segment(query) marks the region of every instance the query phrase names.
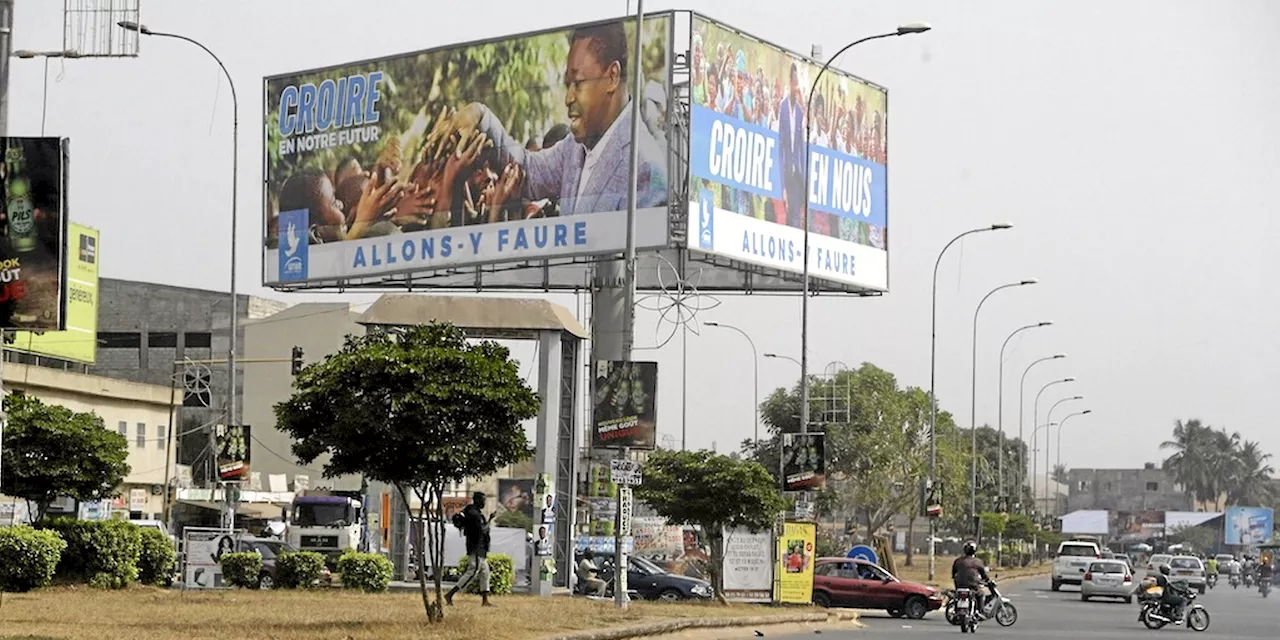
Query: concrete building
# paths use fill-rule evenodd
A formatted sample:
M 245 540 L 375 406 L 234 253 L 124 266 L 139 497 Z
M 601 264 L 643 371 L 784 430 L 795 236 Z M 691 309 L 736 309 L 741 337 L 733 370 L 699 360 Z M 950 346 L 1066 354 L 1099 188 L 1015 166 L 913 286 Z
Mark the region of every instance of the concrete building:
M 164 509 L 164 488 L 166 482 L 176 477 L 176 470 L 172 463 L 171 411 L 178 397 L 170 387 L 112 379 L 94 375 L 18 363 L 7 363 L 3 370 L 4 385 L 7 392 L 21 391 L 46 403 L 60 405 L 73 411 L 94 413 L 103 419 L 105 427 L 117 431 L 128 439 L 128 460 L 131 470 L 120 488 L 119 497 L 113 504 L 113 510 L 129 511 L 132 518 L 160 519 Z
M 1070 469 L 1068 473 L 1068 483 L 1067 512 L 1086 510 L 1106 510 L 1114 512 L 1174 511 L 1190 511 L 1192 507 L 1191 500 L 1162 469 Z

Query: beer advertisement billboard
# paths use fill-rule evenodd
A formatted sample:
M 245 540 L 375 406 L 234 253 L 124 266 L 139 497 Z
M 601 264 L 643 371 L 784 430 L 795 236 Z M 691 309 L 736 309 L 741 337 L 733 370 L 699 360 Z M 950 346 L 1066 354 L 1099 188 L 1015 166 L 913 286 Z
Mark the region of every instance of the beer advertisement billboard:
M 592 440 L 592 448 L 621 448 L 654 449 L 656 444 L 656 420 L 657 362 L 601 361 L 596 362 L 595 371 Z
M 887 206 L 887 92 L 883 88 L 830 68 L 811 97 L 811 87 L 821 67 L 813 61 L 695 15 L 691 45 L 689 190 L 690 224 L 688 248 L 790 273 L 803 272 L 804 208 L 809 203 L 810 276 L 876 291 L 888 291 Z M 810 168 L 806 185 L 805 157 Z M 811 129 L 806 146 L 806 125 Z
M 0 328 L 17 330 L 56 331 L 65 328 L 63 286 L 65 278 L 64 258 L 67 218 L 67 175 L 69 140 L 52 137 L 3 137 L 4 155 L 0 168 L 4 189 L 0 224 Z
M 631 147 L 638 147 L 637 247 L 653 248 L 667 245 L 669 184 L 666 124 L 671 18 L 664 13 L 644 19 L 641 52 L 634 51 L 635 19 L 618 20 L 436 49 L 269 78 L 264 81 L 266 151 L 264 284 L 281 287 L 341 281 L 375 283 L 394 275 L 470 266 L 617 253 L 625 249 Z M 630 104 L 638 99 L 644 108 L 637 138 L 632 141 Z M 635 95 L 633 65 L 638 54 L 643 68 L 642 95 Z
M 100 233 L 95 229 L 72 222 L 68 224 L 68 236 L 65 258 L 67 273 L 65 283 L 65 330 L 40 332 L 18 331 L 9 334 L 9 348 L 20 351 L 88 364 L 96 363 L 98 293 Z

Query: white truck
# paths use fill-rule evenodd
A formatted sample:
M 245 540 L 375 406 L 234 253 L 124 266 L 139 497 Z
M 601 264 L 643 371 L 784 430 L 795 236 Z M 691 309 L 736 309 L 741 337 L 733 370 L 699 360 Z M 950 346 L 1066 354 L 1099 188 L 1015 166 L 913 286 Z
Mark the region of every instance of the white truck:
M 361 501 L 352 494 L 339 495 L 335 492 L 313 493 L 296 496 L 293 501 L 286 536 L 287 542 L 297 550 L 318 552 L 326 556 L 327 561 L 332 565 L 347 549 L 358 549 L 361 542 L 364 516 Z

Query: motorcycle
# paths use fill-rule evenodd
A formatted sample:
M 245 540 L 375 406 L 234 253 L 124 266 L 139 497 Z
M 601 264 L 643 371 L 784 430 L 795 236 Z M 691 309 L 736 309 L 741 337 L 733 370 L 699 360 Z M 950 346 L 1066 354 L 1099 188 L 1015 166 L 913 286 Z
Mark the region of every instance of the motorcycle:
M 1241 583 L 1241 579 L 1239 573 L 1232 573 L 1229 579 L 1229 583 L 1233 589 L 1238 589 Z
M 1259 591 L 1265 599 L 1268 595 L 1272 587 L 1271 580 L 1260 580 L 1259 585 Z
M 1243 580 L 1244 586 L 1247 588 L 1251 588 L 1254 583 L 1254 577 L 1252 571 L 1247 571 L 1244 573 Z
M 1218 582 L 1218 574 L 1214 573 L 1209 575 L 1206 580 L 1209 589 L 1213 589 Z
M 974 591 L 970 589 L 954 589 L 956 608 L 956 618 L 962 633 L 976 633 L 979 620 L 978 607 Z
M 1018 615 L 1017 609 L 1008 598 L 1000 594 L 997 585 L 993 580 L 986 584 L 992 595 L 979 607 L 980 613 L 980 619 L 994 619 L 1001 627 L 1009 627 L 1016 623 Z M 961 623 L 958 614 L 955 590 L 950 590 L 943 594 L 948 598 L 944 613 L 947 622 L 956 627 Z
M 1150 590 L 1139 595 L 1141 606 L 1138 620 L 1150 629 L 1159 629 L 1175 621 L 1172 608 Z M 1196 594 L 1188 588 L 1185 593 L 1187 601 L 1184 607 L 1183 615 L 1188 627 L 1199 632 L 1205 631 L 1210 623 L 1210 616 L 1207 610 L 1201 605 L 1195 603 Z

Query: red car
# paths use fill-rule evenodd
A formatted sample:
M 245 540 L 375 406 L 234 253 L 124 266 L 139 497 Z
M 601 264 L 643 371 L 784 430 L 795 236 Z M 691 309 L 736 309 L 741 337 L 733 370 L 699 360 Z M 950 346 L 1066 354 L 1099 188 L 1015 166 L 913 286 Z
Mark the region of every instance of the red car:
M 943 602 L 942 595 L 934 588 L 921 584 L 901 581 L 879 566 L 861 559 L 831 557 L 817 559 L 814 570 L 813 602 L 821 607 L 847 607 L 865 609 L 885 609 L 895 617 L 922 618 L 930 611 L 939 609 Z

